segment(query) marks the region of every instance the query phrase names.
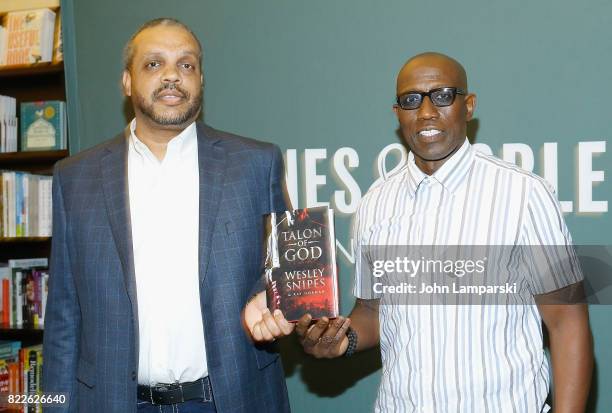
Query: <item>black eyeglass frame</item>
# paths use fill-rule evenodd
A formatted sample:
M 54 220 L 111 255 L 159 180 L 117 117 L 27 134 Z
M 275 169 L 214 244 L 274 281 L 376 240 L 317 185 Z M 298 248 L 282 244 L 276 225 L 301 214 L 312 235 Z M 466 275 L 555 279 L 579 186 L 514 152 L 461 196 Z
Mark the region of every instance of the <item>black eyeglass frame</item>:
M 437 107 L 444 107 L 451 106 L 454 102 L 457 95 L 467 95 L 467 91 L 461 88 L 453 87 L 441 87 L 432 89 L 426 92 L 410 91 L 397 96 L 396 99 L 396 106 L 404 110 L 415 110 L 420 108 L 425 97 L 429 97 L 433 105 Z M 436 103 L 431 97 L 431 94 L 438 92 L 443 92 L 448 91 L 452 92 L 453 97 L 450 103 L 441 105 Z M 401 105 L 400 100 L 401 97 L 408 95 L 420 95 L 420 100 L 419 105 L 413 108 L 406 108 Z

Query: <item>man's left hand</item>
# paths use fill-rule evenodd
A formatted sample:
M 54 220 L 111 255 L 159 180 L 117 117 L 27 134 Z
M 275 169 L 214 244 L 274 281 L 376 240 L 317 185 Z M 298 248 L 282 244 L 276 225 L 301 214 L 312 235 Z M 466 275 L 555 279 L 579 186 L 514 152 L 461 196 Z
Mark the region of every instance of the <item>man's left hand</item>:
M 243 314 L 243 319 L 247 330 L 252 338 L 256 342 L 271 342 L 278 338 L 286 336 L 293 332 L 295 325 L 287 321 L 281 311 L 276 309 L 273 315 L 267 307 L 265 290 L 253 297 L 246 305 Z

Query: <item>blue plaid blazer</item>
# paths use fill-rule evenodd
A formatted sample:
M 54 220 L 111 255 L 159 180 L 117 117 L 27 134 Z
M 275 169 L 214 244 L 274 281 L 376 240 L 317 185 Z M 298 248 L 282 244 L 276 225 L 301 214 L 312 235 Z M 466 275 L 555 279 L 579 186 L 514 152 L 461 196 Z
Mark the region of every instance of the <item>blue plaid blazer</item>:
M 113 139 L 60 162 L 55 168 L 53 184 L 53 232 L 50 275 L 43 350 L 43 392 L 64 392 L 70 401 L 56 410 L 75 412 L 130 412 L 136 410 L 136 397 L 138 358 L 138 320 L 127 183 L 127 145 L 129 133 L 128 129 Z M 260 275 L 263 240 L 263 213 L 285 210 L 281 181 L 283 170 L 282 155 L 276 146 L 218 131 L 198 122 L 197 127 L 200 191 L 199 206 L 199 265 L 200 291 L 209 373 L 218 412 L 289 412 L 289 405 L 281 362 L 272 346 L 257 347 L 250 342 L 241 325 L 241 311 Z

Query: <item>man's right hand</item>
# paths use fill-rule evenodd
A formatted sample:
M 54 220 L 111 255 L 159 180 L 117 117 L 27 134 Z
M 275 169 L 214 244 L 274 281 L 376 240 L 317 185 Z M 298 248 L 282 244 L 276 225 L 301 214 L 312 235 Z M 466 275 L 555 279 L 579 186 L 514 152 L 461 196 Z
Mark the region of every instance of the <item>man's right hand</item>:
M 316 358 L 333 358 L 341 356 L 345 353 L 348 347 L 348 339 L 346 334 L 350 325 L 350 318 L 340 317 L 330 320 L 326 317 L 321 318 L 315 323 L 311 325 L 312 318 L 309 313 L 299 319 L 295 330 L 301 343 L 305 352 L 312 355 Z

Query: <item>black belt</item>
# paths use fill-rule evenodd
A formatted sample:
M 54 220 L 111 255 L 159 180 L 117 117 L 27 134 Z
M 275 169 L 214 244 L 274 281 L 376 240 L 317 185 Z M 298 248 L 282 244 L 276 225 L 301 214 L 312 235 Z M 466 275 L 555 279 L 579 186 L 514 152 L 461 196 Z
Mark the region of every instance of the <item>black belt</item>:
M 181 403 L 185 401 L 197 399 L 202 399 L 207 402 L 212 401 L 212 390 L 208 376 L 192 382 L 165 384 L 157 384 L 153 386 L 137 385 L 137 396 L 139 400 L 146 401 L 158 405 L 165 405 Z

